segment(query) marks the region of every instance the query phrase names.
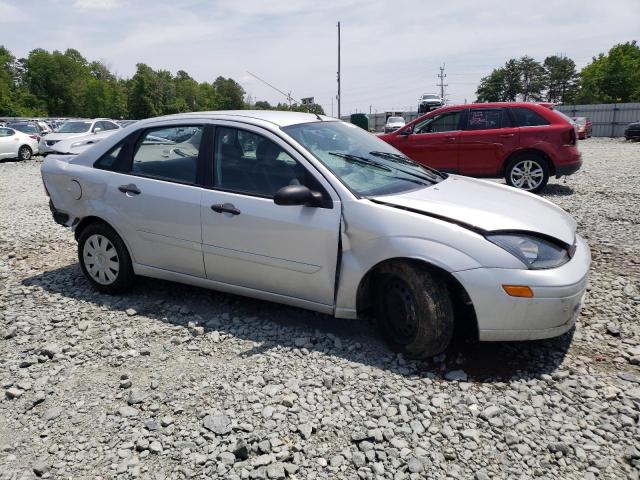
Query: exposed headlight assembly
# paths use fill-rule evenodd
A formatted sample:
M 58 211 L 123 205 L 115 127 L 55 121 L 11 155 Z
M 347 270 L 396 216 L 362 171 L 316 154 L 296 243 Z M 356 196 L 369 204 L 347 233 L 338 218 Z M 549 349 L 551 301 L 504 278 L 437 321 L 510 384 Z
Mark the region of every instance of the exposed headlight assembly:
M 567 249 L 559 245 L 535 236 L 531 235 L 516 233 L 503 234 L 487 235 L 487 239 L 510 253 L 520 260 L 530 269 L 546 269 L 559 267 L 569 261 L 571 258 Z

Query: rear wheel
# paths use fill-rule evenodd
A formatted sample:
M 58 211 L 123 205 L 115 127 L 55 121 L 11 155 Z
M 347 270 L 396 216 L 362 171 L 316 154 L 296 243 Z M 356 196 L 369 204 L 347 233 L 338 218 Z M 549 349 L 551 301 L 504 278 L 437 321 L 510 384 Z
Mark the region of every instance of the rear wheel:
M 31 159 L 32 155 L 32 151 L 30 147 L 25 145 L 24 145 L 22 146 L 21 146 L 18 152 L 18 155 L 19 159 L 25 161 Z
M 409 262 L 396 262 L 381 267 L 374 285 L 376 322 L 384 338 L 393 350 L 400 352 L 411 358 L 422 359 L 439 354 L 447 347 L 453 335 L 454 325 L 453 309 L 446 286 L 423 267 Z
M 533 154 L 524 154 L 515 158 L 509 162 L 505 171 L 505 179 L 508 185 L 531 192 L 538 192 L 544 188 L 548 182 L 549 178 L 549 168 L 546 160 L 539 155 Z
M 131 259 L 124 243 L 118 234 L 110 227 L 102 223 L 95 223 L 86 227 L 80 235 L 78 242 L 78 256 L 82 271 L 94 288 L 105 293 L 115 293 L 123 291 L 131 286 L 134 276 Z

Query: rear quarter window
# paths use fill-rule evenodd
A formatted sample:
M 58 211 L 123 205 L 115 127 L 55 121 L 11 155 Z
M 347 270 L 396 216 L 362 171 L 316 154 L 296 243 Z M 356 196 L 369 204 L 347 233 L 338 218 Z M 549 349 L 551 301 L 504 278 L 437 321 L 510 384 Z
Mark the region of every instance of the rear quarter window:
M 523 107 L 517 108 L 517 107 L 511 109 L 517 126 L 521 127 L 534 126 L 538 126 L 549 125 L 549 122 L 543 117 L 536 112 L 528 108 Z

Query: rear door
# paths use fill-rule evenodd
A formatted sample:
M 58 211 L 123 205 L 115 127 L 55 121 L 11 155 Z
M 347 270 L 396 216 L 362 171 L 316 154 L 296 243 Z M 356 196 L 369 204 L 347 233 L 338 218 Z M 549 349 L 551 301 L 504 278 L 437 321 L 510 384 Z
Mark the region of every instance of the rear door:
M 117 147 L 100 160 L 117 157 L 121 163 L 124 155 L 124 167 L 119 171 L 112 173 L 106 194 L 107 204 L 115 216 L 117 225 L 127 242 L 136 263 L 157 268 L 199 277 L 205 277 L 201 243 L 202 234 L 200 212 L 202 189 L 200 182 L 203 160 L 200 145 L 204 129 L 203 125 L 192 125 L 197 133 L 186 141 L 176 142 L 154 135 L 161 128 L 150 128 L 143 131 L 137 139 Z M 170 125 L 161 127 L 162 130 L 184 128 Z
M 441 170 L 454 172 L 458 170 L 458 139 L 460 132 L 461 110 L 443 112 L 436 116 L 427 119 L 415 125 L 413 131 L 410 135 L 399 136 L 395 146 L 410 158 L 425 165 Z
M 0 127 L 0 158 L 10 158 L 17 155 L 18 150 L 19 146 L 19 139 L 14 130 L 4 127 Z
M 493 176 L 498 174 L 504 161 L 510 153 L 517 149 L 519 145 L 519 128 L 513 124 L 506 108 L 490 108 L 474 107 L 467 110 L 463 124 L 463 129 L 459 135 L 459 155 L 458 159 L 460 173 L 466 175 Z
M 327 310 L 333 305 L 341 209 L 339 199 L 326 180 L 317 174 L 304 158 L 273 133 L 258 127 L 228 123 L 215 127 L 214 168 L 210 175 L 211 188 L 203 192 L 201 208 L 203 249 L 207 277 L 211 280 L 308 301 L 325 306 Z M 281 186 L 303 184 L 313 190 L 322 192 L 326 203 L 324 207 L 290 206 L 275 205 L 273 195 Z

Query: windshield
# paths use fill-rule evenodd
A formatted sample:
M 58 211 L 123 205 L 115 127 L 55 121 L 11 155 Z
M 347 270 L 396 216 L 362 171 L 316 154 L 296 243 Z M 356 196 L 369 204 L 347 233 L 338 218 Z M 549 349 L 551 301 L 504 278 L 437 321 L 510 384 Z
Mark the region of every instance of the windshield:
M 434 94 L 426 94 L 421 98 L 426 99 L 439 99 L 439 96 Z
M 8 126 L 14 129 L 24 133 L 38 133 L 38 131 L 34 124 L 9 124 Z
M 65 122 L 57 131 L 57 133 L 81 133 L 88 132 L 91 126 L 91 122 Z
M 387 121 L 389 123 L 404 123 L 404 119 L 401 117 L 389 117 Z
M 334 173 L 349 189 L 361 196 L 367 196 L 391 194 L 430 186 L 443 180 L 446 175 L 416 163 L 382 140 L 352 124 L 332 121 L 300 124 L 282 128 L 286 133 L 303 146 Z

